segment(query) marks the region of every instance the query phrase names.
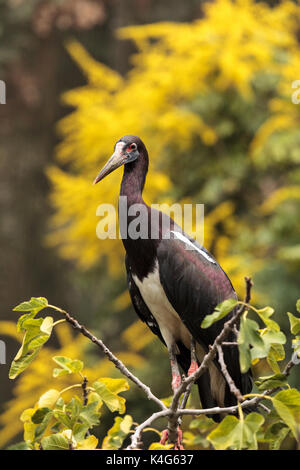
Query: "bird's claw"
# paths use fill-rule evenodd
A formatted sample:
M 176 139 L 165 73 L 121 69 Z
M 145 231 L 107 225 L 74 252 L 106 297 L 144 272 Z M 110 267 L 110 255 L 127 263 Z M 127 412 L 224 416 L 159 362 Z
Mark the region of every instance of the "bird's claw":
M 168 439 L 168 430 L 166 429 L 162 431 L 161 440 L 160 439 L 160 444 L 165 445 Z
M 178 425 L 177 432 L 177 437 L 173 450 L 184 450 L 184 448 L 182 444 L 183 435 L 182 431 Z M 168 440 L 168 430 L 166 429 L 162 431 L 162 435 L 161 437 L 160 444 L 165 445 Z

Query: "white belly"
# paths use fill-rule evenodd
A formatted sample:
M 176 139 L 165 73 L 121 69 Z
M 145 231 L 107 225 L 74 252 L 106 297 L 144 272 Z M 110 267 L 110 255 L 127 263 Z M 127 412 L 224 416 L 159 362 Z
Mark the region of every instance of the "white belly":
M 141 281 L 133 274 L 133 278 L 145 302 L 156 321 L 160 329 L 163 338 L 169 350 L 178 341 L 182 342 L 186 348 L 190 350 L 191 340 L 191 335 L 175 310 L 170 303 L 165 293 L 160 281 L 158 263 L 156 263 L 154 271 Z M 225 384 L 224 379 L 214 363 L 209 364 L 210 377 L 214 391 L 213 395 L 221 407 L 224 399 L 224 390 Z M 201 362 L 205 354 L 204 350 L 198 342 L 196 345 L 196 354 L 199 362 Z M 176 353 L 179 353 L 178 348 Z
M 134 280 L 139 289 L 143 299 L 157 322 L 164 340 L 165 340 L 168 349 L 179 340 L 190 350 L 191 335 L 170 303 L 160 282 L 158 265 L 157 262 L 153 273 L 151 273 L 141 282 L 137 276 L 133 275 Z

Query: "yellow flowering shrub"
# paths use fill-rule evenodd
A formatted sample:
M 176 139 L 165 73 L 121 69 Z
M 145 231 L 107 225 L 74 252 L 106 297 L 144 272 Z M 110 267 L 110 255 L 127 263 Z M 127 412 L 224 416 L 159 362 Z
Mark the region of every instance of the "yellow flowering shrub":
M 249 229 L 248 211 L 254 199 L 246 201 L 243 215 L 239 206 L 240 196 L 247 172 L 266 171 L 278 163 L 278 141 L 286 129 L 299 139 L 299 108 L 291 102 L 291 82 L 297 78 L 300 58 L 297 36 L 300 15 L 298 4 L 286 0 L 274 8 L 249 0 L 220 0 L 204 5 L 204 17 L 192 23 L 162 23 L 128 27 L 118 32 L 120 38 L 134 40 L 138 50 L 132 59 L 132 69 L 125 77 L 93 59 L 78 42 L 69 42 L 68 51 L 86 76 L 87 84 L 80 88 L 66 92 L 63 97 L 64 102 L 75 109 L 57 124 L 62 139 L 57 154 L 58 165 L 47 170 L 53 186 L 51 198 L 55 210 L 48 242 L 59 247 L 62 256 L 76 260 L 81 267 L 86 268 L 97 264 L 104 256 L 108 257 L 110 274 L 118 276 L 123 268 L 123 247 L 119 240 L 100 240 L 96 237 L 97 207 L 100 203 L 113 203 L 116 208 L 122 170 L 114 173 L 95 188 L 91 184 L 96 174 L 110 155 L 117 139 L 128 133 L 139 135 L 145 142 L 150 154 L 150 169 L 145 188 L 145 200 L 149 203 L 178 202 L 188 194 L 190 201 L 209 204 L 205 214 L 205 246 L 213 251 L 240 293 L 244 274 L 251 275 L 261 268 L 261 263 L 254 259 L 252 249 L 237 241 L 242 231 Z M 288 161 L 291 157 L 280 140 L 281 161 Z M 243 256 L 231 250 L 234 240 L 237 248 L 243 247 Z M 264 203 L 265 193 L 258 194 L 258 203 Z M 299 161 L 299 156 L 295 150 L 293 159 Z

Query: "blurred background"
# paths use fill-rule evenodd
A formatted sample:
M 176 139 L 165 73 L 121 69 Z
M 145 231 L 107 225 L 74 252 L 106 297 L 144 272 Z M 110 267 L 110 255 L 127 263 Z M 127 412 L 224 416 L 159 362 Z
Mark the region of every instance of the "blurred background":
M 32 296 L 45 296 L 51 303 L 67 310 L 105 341 L 114 353 L 162 398 L 171 395 L 168 359 L 163 347 L 136 318 L 126 288 L 123 245 L 120 240 L 101 240 L 96 237 L 97 207 L 100 203 L 117 203 L 122 171 L 116 172 L 94 188 L 91 183 L 112 151 L 115 141 L 127 133 L 137 134 L 144 140 L 150 155 L 150 168 L 146 184 L 145 199 L 148 203 L 205 203 L 205 244 L 229 275 L 240 297 L 244 296 L 244 275 L 253 276 L 253 302 L 261 307 L 270 303 L 276 310 L 276 320 L 288 331 L 287 311 L 295 312 L 295 302 L 300 296 L 300 102 L 300 96 L 292 85 L 300 76 L 300 12 L 298 2 L 284 1 L 256 2 L 252 0 L 188 0 L 184 2 L 164 0 L 0 0 L 0 79 L 6 82 L 6 104 L 0 105 L 0 201 L 1 213 L 0 236 L 0 336 L 7 346 L 7 365 L 0 365 L 0 448 L 22 440 L 21 412 L 35 403 L 43 392 L 51 387 L 62 388 L 73 382 L 69 378 L 51 379 L 52 354 L 85 359 L 87 376 L 118 376 L 117 371 L 83 338 L 79 337 L 64 324 L 58 325 L 52 338 L 29 369 L 14 382 L 8 380 L 9 366 L 18 349 L 20 339 L 15 326 L 18 317 L 12 308 Z M 127 395 L 127 411 L 138 422 L 156 409 L 133 385 Z M 102 420 L 98 436 L 113 423 L 109 415 Z M 300 380 L 294 367 L 291 383 L 300 386 Z M 268 365 L 262 363 L 260 373 L 269 373 Z

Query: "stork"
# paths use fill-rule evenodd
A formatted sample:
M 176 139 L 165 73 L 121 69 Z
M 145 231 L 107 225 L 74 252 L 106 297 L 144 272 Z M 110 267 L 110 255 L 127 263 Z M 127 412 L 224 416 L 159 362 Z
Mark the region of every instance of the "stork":
M 172 387 L 175 392 L 181 382 L 180 366 L 186 374 L 190 374 L 196 370 L 213 342 L 232 313 L 205 329 L 200 326 L 205 316 L 212 313 L 217 305 L 224 300 L 237 297 L 230 280 L 213 256 L 202 246 L 187 234 L 167 215 L 150 207 L 144 202 L 142 194 L 148 169 L 148 151 L 139 137 L 127 134 L 115 143 L 114 152 L 93 182 L 96 184 L 117 168 L 124 165 L 124 171 L 121 187 L 120 196 L 126 196 L 128 207 L 138 204 L 145 210 L 147 236 L 131 238 L 127 230 L 121 234 L 126 253 L 125 261 L 127 273 L 128 286 L 132 303 L 139 317 L 166 346 L 169 354 L 172 376 Z M 236 405 L 236 398 L 231 392 L 217 360 L 213 360 L 207 370 L 197 381 L 202 408 L 225 407 Z M 240 370 L 238 348 L 234 345 L 225 347 L 223 352 L 227 370 L 242 394 L 246 394 L 251 390 L 252 384 L 250 373 L 242 374 Z M 128 215 L 127 228 L 135 217 Z M 215 414 L 211 417 L 218 422 L 222 418 Z M 150 238 L 152 233 L 158 233 L 158 237 Z M 229 337 L 227 341 L 234 341 L 234 337 Z

